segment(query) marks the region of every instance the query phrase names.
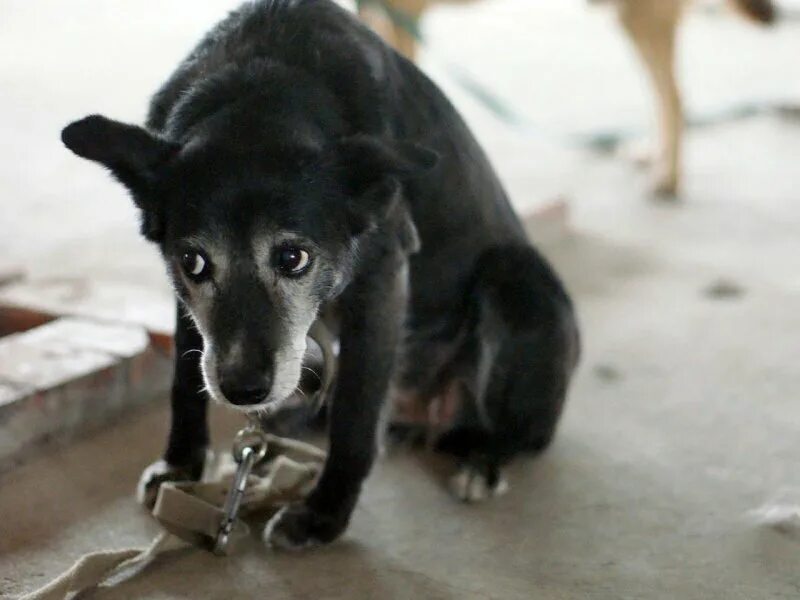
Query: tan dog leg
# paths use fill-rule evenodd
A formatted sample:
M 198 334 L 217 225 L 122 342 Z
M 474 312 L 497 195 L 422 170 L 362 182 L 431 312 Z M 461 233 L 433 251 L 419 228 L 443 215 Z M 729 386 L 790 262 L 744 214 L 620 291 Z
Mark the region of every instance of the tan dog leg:
M 417 52 L 417 42 L 415 38 L 403 24 L 393 22 L 380 7 L 364 4 L 359 9 L 359 16 L 378 33 L 391 46 L 411 60 L 415 60 Z M 407 26 L 418 27 L 422 14 L 430 4 L 434 4 L 436 0 L 381 0 L 388 8 L 402 14 Z
M 620 0 L 619 5 L 620 22 L 628 33 L 648 72 L 657 93 L 660 128 L 660 155 L 656 167 L 655 192 L 662 195 L 676 195 L 680 179 L 681 138 L 684 121 L 681 100 L 675 76 L 675 41 L 677 28 L 683 7 L 683 0 Z
M 412 35 L 402 27 L 397 25 L 393 25 L 393 36 L 394 40 L 393 45 L 398 51 L 411 61 L 416 61 L 416 56 L 417 46 L 416 41 Z
M 394 22 L 393 27 L 393 46 L 402 54 L 412 61 L 416 61 L 417 49 L 417 39 L 402 25 Z M 424 7 L 413 2 L 414 6 L 400 7 L 405 15 L 414 26 L 418 28 Z
M 359 17 L 374 31 L 379 35 L 390 45 L 396 48 L 398 41 L 395 36 L 395 29 L 390 20 L 383 11 L 383 10 L 376 6 L 368 4 L 359 5 Z

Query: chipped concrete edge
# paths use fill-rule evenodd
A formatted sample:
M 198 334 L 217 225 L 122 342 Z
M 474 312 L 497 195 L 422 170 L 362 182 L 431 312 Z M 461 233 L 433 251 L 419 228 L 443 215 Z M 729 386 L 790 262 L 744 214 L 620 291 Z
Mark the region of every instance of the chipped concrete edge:
M 0 338 L 0 474 L 22 462 L 37 451 L 97 429 L 122 416 L 131 409 L 166 395 L 170 383 L 171 363 L 168 351 L 168 338 L 154 341 L 153 336 L 142 327 L 84 318 L 62 317 L 30 330 Z

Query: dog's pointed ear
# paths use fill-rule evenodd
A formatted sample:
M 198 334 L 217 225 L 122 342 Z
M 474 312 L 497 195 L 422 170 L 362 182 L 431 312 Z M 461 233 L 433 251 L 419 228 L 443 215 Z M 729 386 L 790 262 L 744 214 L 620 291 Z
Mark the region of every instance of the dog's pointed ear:
M 161 168 L 179 149 L 178 145 L 162 139 L 140 127 L 115 121 L 99 115 L 91 115 L 69 125 L 62 130 L 61 138 L 66 147 L 79 156 L 102 164 L 108 168 L 116 178 L 133 192 L 134 200 L 143 210 L 144 196 Z
M 341 140 L 336 149 L 338 161 L 342 167 L 346 186 L 351 199 L 348 203 L 348 211 L 353 232 L 357 234 L 386 216 L 399 198 L 402 181 L 423 175 L 434 168 L 439 158 L 437 153 L 418 144 L 399 141 L 384 141 L 376 137 L 365 135 L 357 135 Z

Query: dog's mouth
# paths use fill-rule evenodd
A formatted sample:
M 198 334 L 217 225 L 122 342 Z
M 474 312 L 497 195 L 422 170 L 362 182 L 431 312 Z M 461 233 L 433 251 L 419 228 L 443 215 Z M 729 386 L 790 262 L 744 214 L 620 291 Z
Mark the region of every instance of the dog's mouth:
M 214 360 L 203 361 L 203 369 L 206 389 L 214 400 L 227 407 L 261 419 L 269 418 L 285 410 L 301 409 L 305 411 L 316 411 L 319 407 L 325 379 L 325 364 L 322 350 L 317 343 L 309 339 L 302 361 L 291 368 L 299 371 L 295 385 L 288 384 L 291 390 L 288 394 L 277 395 L 274 390 L 260 398 L 247 398 L 244 402 L 228 397 L 217 383 L 217 379 L 210 364 Z

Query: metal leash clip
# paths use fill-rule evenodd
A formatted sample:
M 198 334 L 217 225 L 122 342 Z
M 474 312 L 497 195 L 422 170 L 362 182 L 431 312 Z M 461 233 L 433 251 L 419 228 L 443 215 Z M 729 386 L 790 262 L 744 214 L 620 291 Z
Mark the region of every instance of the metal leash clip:
M 239 512 L 248 478 L 254 466 L 265 457 L 267 450 L 267 436 L 256 424 L 252 424 L 238 431 L 234 440 L 232 451 L 234 459 L 238 464 L 233 481 L 227 495 L 223 509 L 224 515 L 220 525 L 213 549 L 214 554 L 221 556 L 227 554 L 227 547 L 233 527 Z

